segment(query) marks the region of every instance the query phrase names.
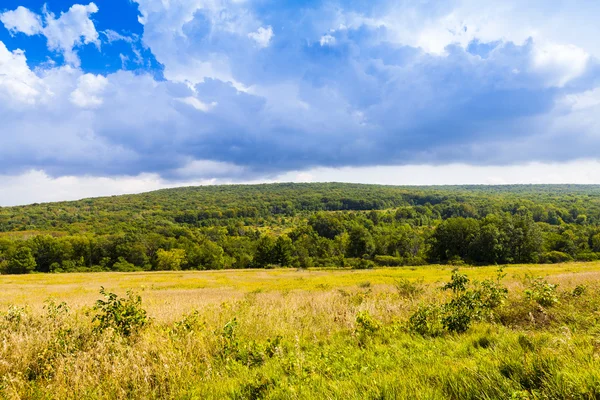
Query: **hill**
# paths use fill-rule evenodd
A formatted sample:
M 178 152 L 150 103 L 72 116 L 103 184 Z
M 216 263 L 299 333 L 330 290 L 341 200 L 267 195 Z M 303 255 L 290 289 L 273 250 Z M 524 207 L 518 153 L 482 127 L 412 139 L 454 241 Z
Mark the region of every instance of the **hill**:
M 139 194 L 0 208 L 0 265 L 4 272 L 98 270 L 246 268 L 274 265 L 307 266 L 355 266 L 420 264 L 426 262 L 504 263 L 596 259 L 600 246 L 600 186 L 570 185 L 446 186 L 411 187 L 332 183 L 289 184 L 207 186 L 169 189 Z

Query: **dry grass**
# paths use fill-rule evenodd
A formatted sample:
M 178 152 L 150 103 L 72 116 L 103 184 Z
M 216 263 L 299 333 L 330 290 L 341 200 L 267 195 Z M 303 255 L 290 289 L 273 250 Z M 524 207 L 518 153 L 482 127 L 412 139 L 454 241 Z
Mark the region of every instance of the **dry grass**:
M 12 305 L 28 306 L 34 311 L 40 311 L 48 298 L 65 301 L 75 308 L 91 305 L 97 299 L 100 286 L 121 293 L 131 289 L 142 294 L 149 311 L 154 317 L 179 315 L 193 309 L 232 300 L 238 300 L 246 294 L 254 291 L 287 293 L 300 291 L 307 292 L 313 297 L 315 293 L 356 287 L 365 282 L 369 282 L 373 291 L 388 290 L 398 280 L 404 278 L 411 280 L 423 279 L 425 284 L 434 284 L 446 281 L 453 267 L 445 266 L 429 266 L 414 268 L 384 268 L 372 270 L 295 270 L 291 269 L 259 270 L 196 271 L 112 273 L 35 274 L 20 276 L 0 275 L 0 310 Z M 552 277 L 564 285 L 570 286 L 585 281 L 600 279 L 600 262 L 545 265 L 515 265 L 504 268 L 508 285 L 519 285 L 526 274 Z M 498 267 L 472 267 L 461 269 L 473 279 L 484 279 L 494 275 Z
M 511 323 L 478 323 L 465 334 L 426 339 L 407 332 L 404 322 L 420 303 L 434 302 L 448 295 L 437 289 L 449 278 L 451 268 L 446 266 L 361 271 L 339 270 L 262 270 L 142 273 L 112 273 L 12 276 L 0 276 L 0 311 L 6 313 L 10 304 L 28 308 L 20 322 L 10 322 L 5 313 L 0 324 L 0 398 L 291 398 L 421 398 L 425 399 L 448 398 L 596 398 L 600 396 L 599 283 L 600 263 L 552 265 L 510 266 L 504 281 L 512 295 L 502 317 Z M 122 295 L 131 288 L 143 297 L 143 305 L 152 319 L 151 325 L 131 340 L 109 332 L 94 333 L 90 312 L 101 286 Z M 555 309 L 541 310 L 523 299 L 524 276 L 529 273 L 559 284 L 562 302 Z M 367 312 L 380 327 L 367 344 L 357 341 L 357 314 Z M 404 297 L 397 293 L 394 283 L 403 277 L 412 281 L 422 278 L 425 291 L 416 298 Z M 44 306 L 48 298 L 66 302 L 72 308 L 68 314 L 50 317 Z M 472 280 L 492 277 L 498 267 L 462 268 Z M 234 345 L 227 345 L 223 327 L 235 318 L 237 324 Z M 585 297 L 573 298 L 568 293 L 579 283 L 588 286 Z

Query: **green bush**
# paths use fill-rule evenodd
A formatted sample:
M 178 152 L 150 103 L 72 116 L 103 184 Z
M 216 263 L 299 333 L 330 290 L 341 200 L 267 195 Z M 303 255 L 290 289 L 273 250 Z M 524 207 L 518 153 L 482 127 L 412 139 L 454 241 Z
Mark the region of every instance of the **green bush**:
M 495 280 L 487 280 L 470 284 L 469 278 L 455 269 L 452 273 L 451 281 L 443 286 L 442 290 L 452 290 L 452 298 L 447 302 L 441 305 L 431 305 L 419 308 L 411 317 L 409 321 L 409 326 L 412 330 L 425 336 L 432 336 L 431 331 L 437 332 L 438 325 L 449 332 L 462 333 L 469 329 L 473 321 L 493 318 L 493 312 L 505 302 L 508 291 L 499 281 L 505 276 L 500 269 Z
M 443 312 L 441 306 L 434 304 L 428 304 L 426 305 L 421 305 L 410 317 L 408 323 L 408 327 L 411 331 L 426 337 L 433 337 L 440 336 L 444 331 L 444 327 L 441 320 Z
M 356 316 L 356 320 L 355 334 L 358 340 L 359 345 L 362 347 L 366 346 L 370 342 L 372 338 L 381 328 L 380 323 L 373 318 L 367 311 L 361 311 Z
M 600 258 L 599 254 L 594 252 L 589 251 L 587 252 L 582 252 L 577 254 L 575 258 L 578 261 L 596 261 L 600 259 Z
M 102 287 L 99 293 L 104 296 L 105 300 L 98 300 L 93 308 L 96 313 L 93 318 L 93 322 L 97 322 L 96 331 L 101 332 L 111 327 L 115 332 L 125 337 L 129 337 L 138 333 L 149 321 L 146 311 L 141 307 L 142 303 L 141 297 L 128 290 L 126 298 L 120 298 L 114 293 L 109 293 Z
M 382 266 L 394 267 L 399 266 L 405 265 L 404 263 L 404 259 L 400 257 L 396 257 L 384 255 L 378 255 L 374 257 L 374 261 L 377 265 Z
M 552 252 L 543 253 L 540 257 L 539 261 L 542 263 L 561 263 L 565 262 L 572 261 L 573 259 L 570 255 L 563 252 L 557 251 L 550 251 Z
M 556 292 L 558 285 L 549 283 L 544 279 L 540 277 L 533 278 L 529 277 L 528 280 L 528 285 L 529 287 L 525 290 L 525 294 L 528 299 L 534 301 L 543 307 L 551 307 L 559 303 L 559 299 Z
M 405 298 L 414 298 L 423 293 L 424 291 L 423 278 L 413 281 L 409 281 L 411 280 L 405 278 L 401 278 L 395 282 L 396 289 L 399 296 Z

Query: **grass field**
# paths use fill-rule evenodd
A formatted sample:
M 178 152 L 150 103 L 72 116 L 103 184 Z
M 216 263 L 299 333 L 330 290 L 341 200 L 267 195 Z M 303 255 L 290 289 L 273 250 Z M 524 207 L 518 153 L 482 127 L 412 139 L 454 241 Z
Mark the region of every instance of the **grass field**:
M 323 398 L 518 399 L 600 399 L 600 263 L 574 263 L 570 264 L 510 266 L 504 269 L 503 285 L 508 289 L 508 298 L 492 313 L 474 319 L 465 332 L 442 331 L 435 335 L 422 335 L 411 329 L 410 318 L 422 306 L 447 304 L 453 294 L 439 289 L 451 279 L 451 266 L 363 270 L 258 270 L 194 272 L 47 274 L 0 277 L 0 398 L 240 398 Z M 119 324 L 92 319 L 104 311 L 93 308 L 101 287 L 122 297 L 130 289 L 139 294 L 150 321 L 132 332 L 122 331 Z M 559 287 L 551 291 L 558 303 L 549 305 L 524 294 L 536 275 Z M 498 267 L 460 268 L 473 281 L 494 277 Z M 140 314 L 140 307 L 134 305 L 132 327 Z

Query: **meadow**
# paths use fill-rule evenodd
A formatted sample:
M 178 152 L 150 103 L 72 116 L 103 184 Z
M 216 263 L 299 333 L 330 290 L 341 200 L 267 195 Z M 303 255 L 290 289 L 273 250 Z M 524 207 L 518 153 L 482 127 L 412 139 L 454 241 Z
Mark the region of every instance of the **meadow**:
M 600 398 L 600 262 L 541 265 L 510 265 L 498 276 L 498 267 L 463 267 L 451 281 L 453 266 L 428 266 L 364 270 L 278 269 L 128 273 L 34 274 L 0 277 L 0 398 L 79 399 L 85 398 L 278 399 L 340 398 L 351 399 L 591 399 Z M 491 295 L 508 292 L 487 308 Z

